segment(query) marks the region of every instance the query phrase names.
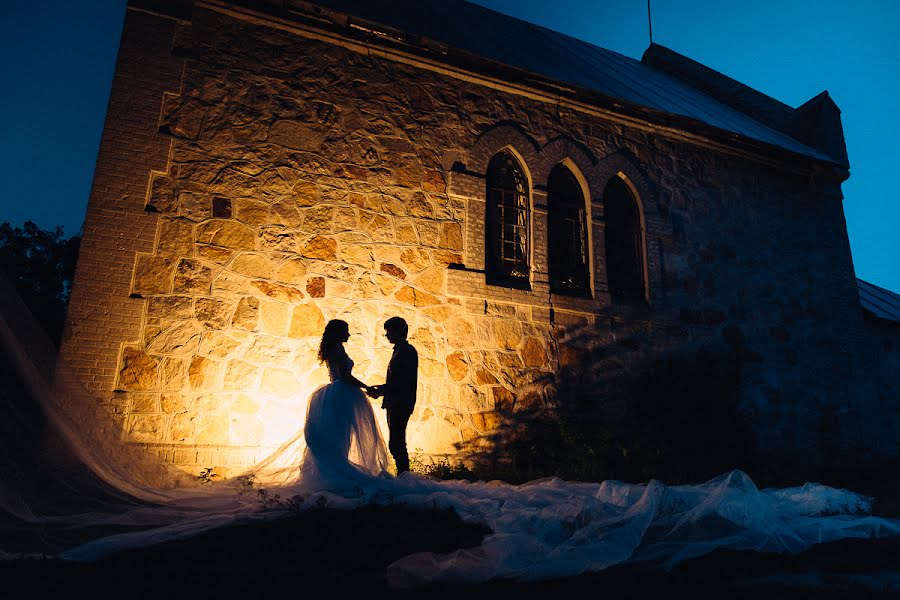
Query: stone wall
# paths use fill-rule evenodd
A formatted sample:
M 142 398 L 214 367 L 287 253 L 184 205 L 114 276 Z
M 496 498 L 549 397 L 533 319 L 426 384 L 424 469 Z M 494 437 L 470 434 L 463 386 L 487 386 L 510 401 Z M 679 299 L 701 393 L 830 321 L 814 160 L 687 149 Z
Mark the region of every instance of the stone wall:
M 838 183 L 811 176 L 809 169 L 724 153 L 651 127 L 571 109 L 370 55 L 294 32 L 195 7 L 189 23 L 129 10 L 76 279 L 64 356 L 79 367 L 99 402 L 109 403 L 124 437 L 192 473 L 211 467 L 228 473 L 260 459 L 302 425 L 307 395 L 326 378 L 314 355 L 325 321 L 340 317 L 352 325 L 348 348 L 359 379 L 380 383 L 391 352 L 380 327 L 389 316 L 404 316 L 420 356 L 419 401 L 409 429 L 410 448 L 421 455 L 449 455 L 485 441 L 504 413 L 553 404 L 553 372 L 578 358 L 570 350 L 574 331 L 591 333 L 578 343 L 602 347 L 627 337 L 640 340 L 633 361 L 719 334 L 724 325 L 737 325 L 760 360 L 747 370 L 741 397 L 764 449 L 801 448 L 814 441 L 821 413 L 852 398 L 861 328 Z M 526 292 L 484 284 L 484 173 L 488 160 L 504 147 L 513 149 L 529 173 L 533 206 L 532 285 Z M 546 254 L 546 181 L 552 167 L 564 161 L 589 192 L 593 298 L 575 298 L 549 293 Z M 622 306 L 611 300 L 606 288 L 602 192 L 610 177 L 624 177 L 641 203 L 648 304 Z

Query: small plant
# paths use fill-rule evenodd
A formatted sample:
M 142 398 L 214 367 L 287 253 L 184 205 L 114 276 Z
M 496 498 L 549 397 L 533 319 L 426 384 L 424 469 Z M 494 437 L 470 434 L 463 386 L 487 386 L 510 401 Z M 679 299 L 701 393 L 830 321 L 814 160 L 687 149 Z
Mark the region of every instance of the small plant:
M 222 479 L 221 475 L 216 472 L 214 468 L 205 468 L 198 474 L 197 479 L 203 484 L 209 484 L 218 481 Z
M 297 494 L 283 500 L 279 494 L 274 494 L 270 495 L 268 491 L 264 488 L 260 488 L 257 492 L 257 496 L 262 506 L 262 510 L 268 511 L 283 510 L 294 512 L 299 512 L 303 507 L 307 499 L 302 495 Z
M 415 470 L 420 473 L 438 479 L 460 479 L 474 481 L 478 479 L 477 475 L 463 463 L 452 463 L 445 458 L 427 463 L 422 462 L 418 462 Z
M 250 473 L 250 474 L 241 475 L 236 478 L 238 485 L 243 488 L 253 488 L 256 482 L 254 474 Z

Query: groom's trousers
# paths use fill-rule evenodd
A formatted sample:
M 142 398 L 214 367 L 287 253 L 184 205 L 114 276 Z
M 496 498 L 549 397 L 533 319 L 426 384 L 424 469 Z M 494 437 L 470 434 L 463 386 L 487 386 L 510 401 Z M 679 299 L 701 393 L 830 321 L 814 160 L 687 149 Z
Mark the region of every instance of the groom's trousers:
M 413 411 L 405 408 L 387 408 L 387 417 L 389 432 L 389 449 L 395 461 L 398 471 L 398 475 L 409 470 L 409 460 L 406 442 L 406 431 L 407 425 Z

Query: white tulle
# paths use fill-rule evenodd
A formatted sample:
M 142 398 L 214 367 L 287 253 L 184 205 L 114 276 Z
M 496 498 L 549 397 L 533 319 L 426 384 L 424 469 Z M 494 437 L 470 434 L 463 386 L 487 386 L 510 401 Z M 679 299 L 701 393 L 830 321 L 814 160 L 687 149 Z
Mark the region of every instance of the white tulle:
M 0 522 L 22 527 L 61 528 L 71 535 L 71 543 L 30 549 L 72 560 L 96 560 L 115 552 L 191 536 L 232 524 L 285 518 L 317 505 L 350 510 L 365 505 L 400 505 L 418 509 L 453 509 L 467 522 L 485 524 L 492 530 L 479 547 L 443 554 L 421 553 L 404 557 L 388 567 L 388 581 L 396 587 L 443 581 L 481 582 L 497 578 L 528 580 L 576 575 L 628 562 L 641 562 L 667 567 L 721 548 L 794 553 L 818 543 L 847 538 L 900 536 L 900 521 L 869 516 L 870 500 L 852 492 L 814 484 L 779 490 L 758 490 L 748 475 L 736 470 L 699 485 L 667 486 L 655 480 L 646 484 L 566 482 L 552 477 L 518 486 L 495 482 L 439 481 L 409 473 L 397 478 L 387 475 L 388 456 L 369 401 L 359 389 L 340 380 L 332 370 L 332 382 L 310 396 L 305 425 L 275 453 L 233 482 L 163 490 L 129 473 L 129 453 L 109 453 L 109 444 L 85 443 L 59 398 L 59 387 L 52 391 L 6 320 L 0 318 L 0 340 L 14 357 L 33 397 L 40 402 L 58 436 L 100 478 L 96 493 L 105 495 L 86 511 L 38 510 L 35 497 L 5 481 L 0 482 Z M 28 554 L 27 550 L 0 544 L 0 557 L 10 559 Z M 71 387 L 69 394 L 81 394 L 80 388 Z M 108 490 L 128 493 L 110 496 Z

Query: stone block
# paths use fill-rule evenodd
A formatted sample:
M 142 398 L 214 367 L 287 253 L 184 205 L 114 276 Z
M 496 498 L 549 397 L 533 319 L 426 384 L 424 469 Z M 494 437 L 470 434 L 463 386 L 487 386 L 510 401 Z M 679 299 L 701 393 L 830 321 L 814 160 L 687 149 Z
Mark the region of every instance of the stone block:
M 319 203 L 322 195 L 319 187 L 315 183 L 307 181 L 299 181 L 292 187 L 293 201 L 294 205 L 298 207 L 304 207 L 313 206 Z
M 446 306 L 432 306 L 423 308 L 421 312 L 422 314 L 440 324 L 445 322 L 451 314 L 450 308 Z
M 181 259 L 175 269 L 173 291 L 188 294 L 209 294 L 211 289 L 212 279 L 212 270 L 200 261 L 195 259 Z
M 373 252 L 370 246 L 354 244 L 355 245 L 343 245 L 340 254 L 340 259 L 347 263 L 357 265 L 368 268 L 372 267 L 374 262 Z
M 200 355 L 211 356 L 217 358 L 225 358 L 234 353 L 240 345 L 242 341 L 220 331 L 208 331 L 203 333 L 198 351 Z
M 194 240 L 193 223 L 184 219 L 161 219 L 159 225 L 159 231 L 157 247 L 157 255 L 163 255 L 170 256 L 174 258 L 181 257 L 188 257 L 192 255 L 194 247 Z
M 429 247 L 439 247 L 440 245 L 441 234 L 442 228 L 440 223 L 424 220 L 420 220 L 416 222 L 416 229 L 422 245 Z
M 284 199 L 274 202 L 270 207 L 270 217 L 272 224 L 292 229 L 299 228 L 302 224 L 304 216 L 300 210 L 298 202 L 294 199 Z M 306 204 L 301 205 L 306 207 Z
M 334 226 L 337 231 L 356 231 L 359 227 L 359 222 L 358 211 L 354 208 L 344 207 L 340 207 L 335 210 L 334 219 Z
M 420 290 L 417 290 L 409 286 L 403 286 L 395 295 L 396 300 L 402 303 L 411 305 L 416 307 L 427 306 L 436 304 L 440 304 L 440 300 L 437 298 Z
M 158 413 L 159 411 L 157 400 L 157 394 L 137 393 L 129 393 L 128 397 L 130 401 L 130 413 Z
M 406 279 L 406 272 L 399 267 L 391 263 L 381 263 L 380 268 L 381 271 L 399 279 L 404 280 Z
M 419 365 L 419 372 L 422 377 L 430 379 L 443 379 L 447 375 L 443 364 L 433 359 L 420 356 Z
M 171 292 L 175 266 L 175 261 L 169 257 L 141 254 L 137 254 L 131 293 L 136 294 L 165 294 Z
M 434 170 L 426 170 L 423 177 L 422 185 L 422 189 L 427 192 L 439 193 L 442 194 L 446 192 L 446 183 L 441 172 Z
M 505 350 L 514 350 L 518 348 L 522 340 L 523 333 L 521 323 L 510 319 L 498 319 L 493 322 L 493 331 L 495 340 L 498 347 Z
M 229 418 L 224 415 L 202 415 L 197 418 L 195 440 L 197 444 L 224 445 L 229 443 Z
M 245 199 L 239 199 L 235 201 L 236 215 L 237 220 L 250 226 L 255 227 L 266 224 L 271 223 L 270 209 L 268 203 L 259 200 Z
M 255 366 L 241 360 L 231 360 L 227 365 L 224 378 L 224 386 L 226 390 L 247 391 L 252 391 L 257 388 L 259 376 L 259 369 Z
M 194 411 L 175 414 L 172 419 L 169 429 L 169 437 L 172 442 L 183 442 L 193 440 L 195 433 L 197 416 L 199 415 Z
M 503 422 L 502 414 L 496 411 L 473 413 L 472 416 L 473 424 L 480 433 L 489 433 L 495 431 Z
M 373 242 L 382 242 L 380 243 L 394 242 L 394 233 L 392 223 L 390 217 L 378 214 L 374 214 L 368 213 L 364 218 L 361 214 L 360 223 L 360 231 L 368 235 Z
M 260 307 L 260 322 L 259 324 L 264 332 L 278 336 L 285 335 L 287 331 L 289 308 L 285 304 L 272 301 L 262 301 Z
M 303 245 L 300 250 L 300 254 L 305 258 L 329 261 L 335 260 L 337 255 L 337 244 L 335 240 L 327 237 L 319 236 L 315 236 Z
M 302 228 L 305 233 L 316 234 L 329 234 L 333 232 L 334 228 L 334 208 L 330 206 L 316 206 L 305 209 L 305 213 Z
M 174 180 L 170 177 L 162 175 L 157 175 L 152 180 L 150 193 L 146 208 L 152 212 L 163 213 L 175 213 L 178 207 L 177 196 L 177 192 Z
M 484 368 L 477 368 L 475 375 L 475 380 L 477 385 L 496 385 L 499 383 L 497 378 L 488 370 Z
M 467 360 L 465 356 L 462 352 L 454 352 L 447 356 L 446 363 L 448 372 L 454 381 L 462 381 L 468 374 L 469 369 Z
M 263 280 L 255 280 L 250 284 L 264 295 L 278 301 L 288 303 L 294 303 L 304 298 L 303 292 L 297 288 Z
M 254 297 L 246 296 L 239 301 L 237 306 L 231 319 L 231 323 L 233 327 L 250 331 L 255 329 L 257 325 L 260 300 Z
M 318 306 L 312 303 L 297 305 L 293 311 L 291 319 L 290 329 L 288 335 L 292 338 L 296 338 L 321 337 L 325 324 L 324 316 Z
M 295 343 L 281 337 L 263 334 L 254 336 L 249 346 L 243 354 L 244 359 L 258 364 L 269 365 L 285 365 L 290 364 Z
M 191 192 L 183 192 L 178 195 L 178 213 L 183 217 L 195 222 L 203 221 L 211 217 L 211 197 L 205 194 L 199 194 Z
M 433 294 L 444 294 L 445 269 L 434 267 L 426 270 L 417 276 L 412 282 L 415 286 Z
M 181 355 L 192 354 L 196 352 L 200 343 L 201 331 L 199 326 L 189 321 L 177 321 L 172 325 L 165 329 L 150 341 L 147 347 L 148 351 L 154 354 Z
M 233 413 L 254 415 L 260 411 L 261 406 L 259 402 L 250 395 L 243 393 L 239 393 L 230 408 Z
M 402 245 L 419 245 L 419 238 L 414 224 L 408 221 L 404 221 L 396 224 L 395 229 L 396 243 Z
M 284 398 L 290 397 L 298 394 L 301 390 L 300 384 L 292 372 L 286 369 L 272 368 L 266 368 L 263 373 L 261 391 Z
M 408 203 L 408 211 L 410 215 L 414 217 L 430 219 L 434 217 L 434 207 L 432 202 L 423 192 L 415 192 Z
M 198 225 L 196 232 L 198 243 L 222 247 L 237 250 L 256 250 L 256 237 L 255 229 L 233 220 L 211 219 Z
M 285 120 L 278 120 L 269 129 L 268 142 L 291 149 L 314 152 L 320 150 L 328 131 L 325 127 L 297 121 Z
M 452 346 L 458 348 L 470 347 L 475 345 L 475 329 L 469 320 L 459 317 L 450 317 L 444 322 L 444 326 L 447 333 L 447 341 Z
M 510 410 L 514 406 L 515 398 L 513 392 L 501 386 L 496 386 L 491 388 L 492 398 L 495 410 Z
M 272 276 L 273 270 L 273 264 L 271 259 L 264 254 L 252 253 L 242 253 L 234 258 L 228 266 L 229 270 L 247 277 L 254 278 L 268 279 Z
M 197 298 L 194 305 L 194 316 L 201 326 L 207 329 L 221 329 L 229 323 L 233 310 L 233 305 L 231 302 L 217 298 Z
M 160 404 L 162 412 L 168 414 L 174 414 L 186 411 L 188 407 L 188 402 L 184 395 L 180 393 L 163 393 L 160 397 Z
M 128 435 L 131 440 L 137 442 L 156 442 L 162 438 L 162 433 L 165 423 L 165 419 L 164 415 L 159 415 L 142 414 L 133 416 L 129 418 Z
M 401 264 L 408 272 L 417 273 L 432 265 L 431 257 L 427 251 L 419 248 L 407 248 L 402 251 L 400 255 Z
M 307 281 L 306 288 L 307 292 L 311 298 L 324 298 L 326 294 L 326 288 L 325 279 L 322 277 L 310 277 Z
M 302 259 L 301 258 L 290 259 L 284 262 L 277 267 L 275 277 L 278 280 L 289 284 L 300 285 L 304 280 L 307 273 L 307 269 L 306 262 Z
M 188 370 L 188 378 L 190 387 L 195 390 L 208 390 L 215 386 L 219 368 L 219 363 L 199 354 L 192 357 Z
M 162 391 L 177 391 L 182 389 L 186 382 L 186 374 L 187 360 L 177 357 L 165 356 L 160 359 L 159 368 L 159 386 Z
M 236 252 L 228 249 L 215 246 L 195 244 L 195 250 L 197 255 L 206 261 L 220 265 L 224 265 L 229 262 Z
M 433 256 L 433 262 L 438 266 L 445 267 L 454 264 L 458 265 L 463 263 L 463 258 L 461 253 L 444 250 L 434 250 L 432 254 Z
M 261 249 L 270 252 L 297 252 L 299 247 L 299 242 L 297 236 L 293 230 L 283 226 L 272 225 L 260 227 L 259 240 Z
M 496 356 L 499 363 L 503 368 L 519 368 L 523 367 L 523 363 L 519 354 L 514 352 L 497 352 Z
M 441 227 L 438 246 L 441 248 L 453 251 L 461 251 L 463 248 L 462 224 L 458 223 L 443 223 Z
M 163 295 L 159 296 L 150 296 L 148 300 L 147 309 L 147 314 L 148 318 L 165 318 L 178 320 L 191 318 L 192 314 L 192 297 L 184 295 Z
M 436 342 L 434 336 L 430 330 L 426 328 L 417 328 L 409 336 L 409 341 L 416 347 L 420 354 L 432 356 L 435 355 L 436 349 Z
M 544 344 L 540 338 L 530 336 L 525 338 L 524 344 L 520 354 L 526 367 L 541 367 L 545 368 L 549 367 L 547 354 Z

